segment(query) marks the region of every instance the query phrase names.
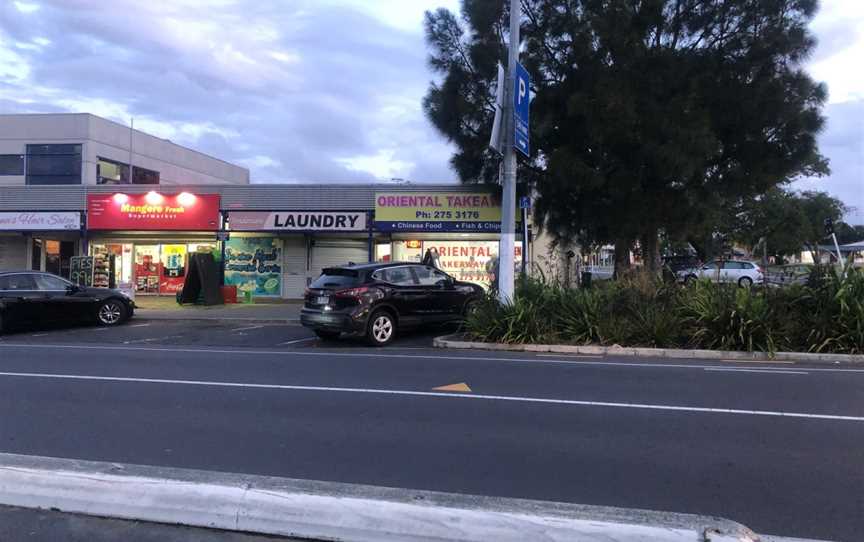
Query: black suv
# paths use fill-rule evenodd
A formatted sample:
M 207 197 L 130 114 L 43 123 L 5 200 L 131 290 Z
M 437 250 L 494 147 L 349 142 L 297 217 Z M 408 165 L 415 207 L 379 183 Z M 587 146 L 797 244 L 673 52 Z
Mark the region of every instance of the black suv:
M 479 285 L 457 281 L 445 273 L 430 266 L 411 263 L 378 263 L 326 268 L 306 291 L 304 308 L 301 312 L 301 325 L 311 328 L 321 339 L 336 339 L 342 332 L 364 334 L 370 343 L 377 346 L 383 346 L 393 341 L 398 329 L 429 323 L 444 323 L 462 320 L 464 316 L 484 293 Z

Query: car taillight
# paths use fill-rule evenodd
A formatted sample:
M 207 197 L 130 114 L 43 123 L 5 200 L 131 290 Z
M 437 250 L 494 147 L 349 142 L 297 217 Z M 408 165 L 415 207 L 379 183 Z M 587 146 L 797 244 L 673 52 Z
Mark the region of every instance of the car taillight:
M 337 291 L 334 294 L 335 297 L 340 298 L 344 298 L 359 299 L 363 293 L 367 292 L 369 288 L 364 286 L 360 287 L 346 289 Z

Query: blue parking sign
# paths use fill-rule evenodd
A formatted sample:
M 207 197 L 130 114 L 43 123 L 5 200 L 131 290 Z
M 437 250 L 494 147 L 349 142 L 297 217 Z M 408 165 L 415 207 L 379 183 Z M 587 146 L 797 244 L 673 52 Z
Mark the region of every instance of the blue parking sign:
M 514 147 L 523 154 L 530 157 L 529 118 L 530 94 L 530 78 L 528 73 L 522 65 L 517 63 L 516 68 L 516 72 L 514 94 Z

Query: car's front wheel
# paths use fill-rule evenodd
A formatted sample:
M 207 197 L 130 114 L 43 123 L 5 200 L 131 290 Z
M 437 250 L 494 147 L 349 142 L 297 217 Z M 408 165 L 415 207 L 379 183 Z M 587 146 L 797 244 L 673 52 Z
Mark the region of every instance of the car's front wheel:
M 691 274 L 686 276 L 684 281 L 686 285 L 690 285 L 695 283 L 698 279 L 699 278 L 695 275 Z
M 101 303 L 97 311 L 97 322 L 103 326 L 114 326 L 123 322 L 127 315 L 126 309 L 122 302 L 114 299 L 109 299 Z
M 375 346 L 384 346 L 392 342 L 395 338 L 397 330 L 397 325 L 395 319 L 391 313 L 385 310 L 378 310 L 371 315 L 368 321 L 367 326 L 366 338 L 369 343 Z
M 742 277 L 738 282 L 739 286 L 743 288 L 748 288 L 752 286 L 753 282 L 752 278 L 746 277 Z

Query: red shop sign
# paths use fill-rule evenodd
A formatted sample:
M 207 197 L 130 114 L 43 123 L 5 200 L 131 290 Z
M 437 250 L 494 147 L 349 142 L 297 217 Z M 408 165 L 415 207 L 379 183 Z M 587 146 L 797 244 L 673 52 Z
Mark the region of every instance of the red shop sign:
M 144 194 L 92 194 L 87 196 L 87 228 L 91 230 L 171 230 L 216 231 L 219 227 L 219 210 L 220 196 L 215 194 L 195 195 L 186 192 L 178 194 L 162 194 L 155 192 Z

